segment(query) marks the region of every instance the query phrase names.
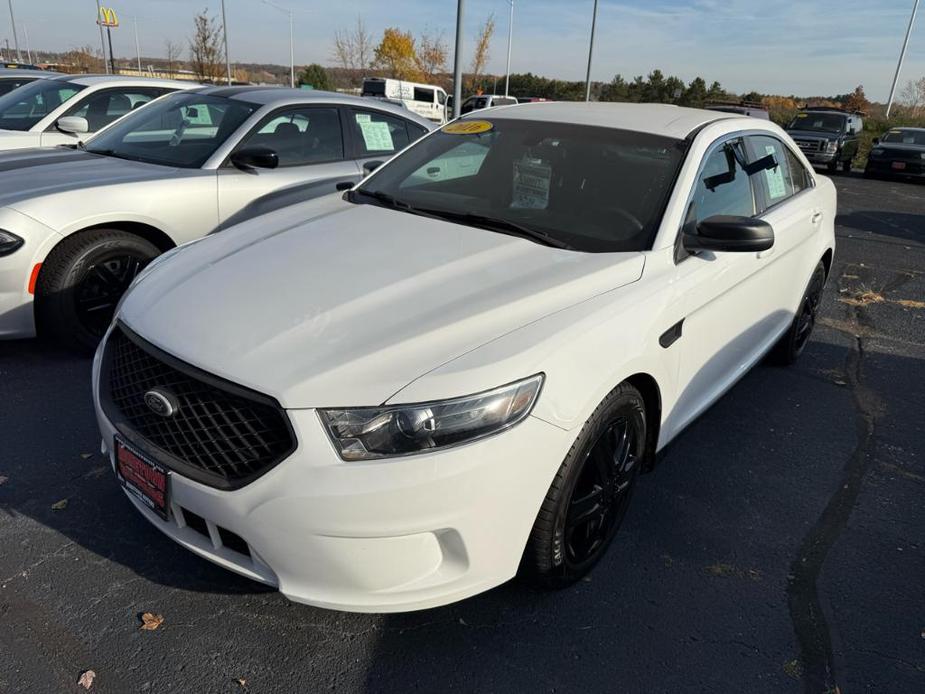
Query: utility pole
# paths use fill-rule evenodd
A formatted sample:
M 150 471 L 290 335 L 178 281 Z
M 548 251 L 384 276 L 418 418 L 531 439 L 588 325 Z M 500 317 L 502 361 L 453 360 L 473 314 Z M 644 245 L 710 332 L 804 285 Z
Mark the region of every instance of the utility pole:
M 288 14 L 289 22 L 290 54 L 290 85 L 293 89 L 295 86 L 294 55 L 294 40 L 293 17 L 293 11 L 289 9 L 280 6 L 270 0 L 262 0 L 264 4 L 266 4 L 284 13 Z
M 11 20 L 14 43 L 17 59 L 18 62 L 22 62 L 22 58 L 19 47 L 16 25 L 13 8 L 12 0 L 8 0 L 9 10 Z
M 133 17 L 134 33 L 135 42 L 136 46 L 137 66 L 138 71 L 140 77 L 142 70 L 141 56 L 139 39 L 138 32 L 137 17 Z
M 914 24 L 919 4 L 919 0 L 915 0 L 909 23 L 899 58 L 891 89 L 886 111 L 886 118 L 889 119 L 899 79 L 911 34 Z
M 587 72 L 586 79 L 586 102 L 590 102 L 591 88 L 591 74 L 596 24 L 598 5 L 598 0 L 594 0 L 594 4 L 591 31 Z
M 222 12 L 222 21 L 225 55 L 226 59 L 227 81 L 228 86 L 232 84 L 232 76 L 229 51 L 228 46 L 228 40 L 227 23 L 225 5 L 225 1 L 222 0 L 221 4 Z
M 464 0 L 458 0 L 456 27 L 455 56 L 454 54 L 454 80 L 453 91 L 454 101 L 453 105 L 454 109 L 454 117 L 458 117 L 462 104 L 462 73 L 463 69 L 462 56 L 463 32 L 464 8 Z
M 514 0 L 510 0 L 510 10 L 509 31 L 507 57 L 507 62 L 505 84 L 504 96 L 509 97 L 509 83 L 511 64 L 512 40 L 513 32 L 514 10 Z
M 109 64 L 106 60 L 106 52 L 105 41 L 103 32 L 102 17 L 102 10 L 100 4 L 100 0 L 96 0 L 97 12 L 97 22 L 99 30 L 101 45 L 101 53 L 104 64 L 106 74 L 110 74 Z

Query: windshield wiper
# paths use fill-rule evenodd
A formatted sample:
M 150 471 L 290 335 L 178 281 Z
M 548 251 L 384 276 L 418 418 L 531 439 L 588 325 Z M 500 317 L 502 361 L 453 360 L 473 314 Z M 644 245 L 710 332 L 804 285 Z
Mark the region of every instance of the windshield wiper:
M 396 199 L 395 197 L 383 191 L 370 191 L 360 189 L 347 192 L 349 202 L 355 202 L 355 197 L 362 196 L 371 198 L 389 207 L 402 210 L 410 211 L 414 211 L 413 207 L 407 203 Z
M 431 216 L 459 222 L 473 226 L 528 239 L 543 245 L 561 249 L 574 250 L 573 246 L 562 240 L 537 229 L 509 220 L 473 213 L 468 213 L 431 209 L 416 209 L 417 212 Z

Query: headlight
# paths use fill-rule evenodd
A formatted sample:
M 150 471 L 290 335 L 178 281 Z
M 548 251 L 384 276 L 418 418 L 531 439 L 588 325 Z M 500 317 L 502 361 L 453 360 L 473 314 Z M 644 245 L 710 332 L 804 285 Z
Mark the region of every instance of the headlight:
M 0 229 L 0 256 L 5 256 L 11 254 L 23 245 L 24 243 L 23 239 L 9 232 Z
M 832 153 L 836 152 L 838 148 L 838 141 L 828 141 L 826 147 L 826 151 Z
M 885 153 L 883 149 L 876 148 L 871 150 L 870 155 L 873 156 L 880 156 Z
M 319 410 L 322 421 L 342 459 L 349 461 L 381 459 L 437 450 L 465 443 L 486 437 L 512 427 L 527 417 L 535 404 L 544 379 L 542 373 L 529 378 L 486 392 L 454 399 L 417 404 L 364 408 Z

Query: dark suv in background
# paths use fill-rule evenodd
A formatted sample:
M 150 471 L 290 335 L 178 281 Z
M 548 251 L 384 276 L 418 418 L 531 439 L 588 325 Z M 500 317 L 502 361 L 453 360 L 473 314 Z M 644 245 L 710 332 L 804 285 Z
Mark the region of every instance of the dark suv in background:
M 870 177 L 888 176 L 911 177 L 925 179 L 925 128 L 901 127 L 891 129 L 882 136 L 873 140 L 873 144 L 865 170 L 865 176 Z
M 852 162 L 858 151 L 859 136 L 863 128 L 862 114 L 829 107 L 803 108 L 785 129 L 814 166 L 825 166 L 829 172 L 835 172 L 840 164 L 844 172 L 850 172 Z

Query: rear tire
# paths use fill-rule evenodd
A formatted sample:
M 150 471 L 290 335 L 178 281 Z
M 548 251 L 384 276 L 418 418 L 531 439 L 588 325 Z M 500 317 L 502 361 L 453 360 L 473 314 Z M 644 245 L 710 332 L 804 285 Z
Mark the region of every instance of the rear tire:
M 774 347 L 769 355 L 769 361 L 784 366 L 794 364 L 803 352 L 810 338 L 815 325 L 826 277 L 825 263 L 819 262 L 814 271 L 802 299 L 797 313 L 789 329 Z
M 54 248 L 42 266 L 36 290 L 35 305 L 37 326 L 40 335 L 81 352 L 89 352 L 95 348 L 110 323 L 117 303 L 134 278 L 160 251 L 154 244 L 131 233 L 110 229 L 96 229 L 72 235 Z
M 624 383 L 612 390 L 583 426 L 554 479 L 538 514 L 521 563 L 521 571 L 528 580 L 543 587 L 558 588 L 570 585 L 588 573 L 603 555 L 619 528 L 629 505 L 639 472 L 644 463 L 646 436 L 646 415 L 643 397 L 632 385 Z

